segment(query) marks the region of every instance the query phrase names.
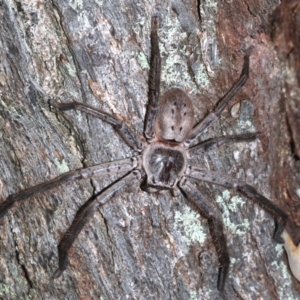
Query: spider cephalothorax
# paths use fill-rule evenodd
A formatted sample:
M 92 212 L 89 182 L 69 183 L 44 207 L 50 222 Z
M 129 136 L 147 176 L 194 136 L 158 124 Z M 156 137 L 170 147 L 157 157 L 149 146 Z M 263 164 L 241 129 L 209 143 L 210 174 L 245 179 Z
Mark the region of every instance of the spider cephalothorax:
M 194 180 L 201 180 L 235 189 L 252 199 L 274 216 L 277 223 L 274 238 L 277 242 L 282 243 L 281 235 L 287 220 L 287 215 L 269 200 L 260 194 L 251 186 L 235 179 L 211 171 L 198 168 L 189 164 L 189 159 L 197 156 L 215 146 L 230 142 L 252 141 L 257 137 L 257 133 L 246 133 L 237 135 L 223 136 L 204 141 L 193 147 L 189 147 L 191 141 L 197 137 L 213 122 L 217 119 L 229 102 L 245 83 L 249 75 L 249 59 L 251 48 L 246 51 L 242 73 L 239 79 L 230 90 L 217 104 L 213 111 L 206 116 L 201 122 L 194 126 L 194 115 L 192 102 L 185 92 L 177 88 L 173 88 L 168 91 L 160 98 L 160 84 L 161 62 L 157 32 L 158 26 L 158 21 L 155 16 L 152 21 L 151 42 L 151 68 L 149 78 L 149 101 L 145 121 L 144 135 L 147 141 L 143 143 L 141 139 L 133 133 L 127 125 L 114 116 L 80 102 L 62 103 L 53 100 L 49 103 L 57 109 L 62 111 L 76 109 L 96 117 L 113 126 L 116 131 L 128 145 L 139 154 L 133 157 L 80 169 L 63 174 L 51 180 L 11 195 L 0 206 L 0 219 L 15 203 L 26 199 L 40 192 L 45 192 L 65 182 L 127 171 L 127 174 L 99 193 L 94 196 L 92 201 L 83 206 L 78 212 L 69 228 L 58 245 L 59 267 L 53 277 L 59 277 L 68 266 L 68 251 L 79 233 L 99 205 L 105 204 L 111 197 L 119 194 L 127 188 L 135 184 L 140 184 L 141 188 L 149 192 L 154 192 L 168 189 L 179 188 L 189 201 L 208 221 L 218 257 L 219 265 L 218 290 L 223 289 L 229 265 L 229 257 L 221 219 L 218 212 L 210 202 L 206 200 L 194 184 Z
M 186 168 L 187 162 L 186 151 L 182 145 L 173 143 L 163 142 L 158 141 L 149 145 L 145 150 L 143 154 L 143 166 L 146 173 L 146 186 L 151 187 L 153 191 L 161 189 L 169 189 L 174 188 L 184 173 Z M 151 189 L 144 188 L 144 190 L 151 191 Z

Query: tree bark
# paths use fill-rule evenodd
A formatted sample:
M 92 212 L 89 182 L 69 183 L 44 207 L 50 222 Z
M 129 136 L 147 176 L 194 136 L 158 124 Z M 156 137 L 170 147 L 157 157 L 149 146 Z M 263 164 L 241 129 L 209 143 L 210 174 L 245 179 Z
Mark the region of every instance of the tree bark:
M 215 124 L 202 134 L 201 139 L 258 130 L 261 134 L 257 141 L 222 146 L 195 160 L 194 164 L 246 181 L 288 213 L 291 218 L 289 229 L 297 243 L 296 224 L 300 224 L 299 203 L 300 194 L 299 177 L 299 67 L 299 5 L 294 1 L 283 1 L 280 6 L 278 0 L 216 1 L 167 0 L 85 1 L 1 0 L 0 5 L 1 20 L 0 51 L 0 134 L 0 201 L 4 201 L 10 194 L 53 178 L 66 171 L 135 155 L 109 125 L 79 112 L 59 113 L 48 105 L 49 98 L 67 102 L 75 99 L 105 110 L 123 120 L 142 138 L 148 88 L 151 16 L 156 15 L 160 18 L 159 36 L 162 60 L 161 93 L 172 87 L 182 88 L 193 100 L 196 121 L 203 118 L 239 77 L 243 63 L 244 50 L 252 44 L 254 48 L 250 61 L 250 79 Z M 274 219 L 261 208 L 235 191 L 216 186 L 199 183 L 199 187 L 222 213 L 231 261 L 229 274 L 223 294 L 217 290 L 218 260 L 206 220 L 192 211 L 183 195 L 175 193 L 148 194 L 133 186 L 101 207 L 82 231 L 70 250 L 70 266 L 58 280 L 50 278 L 58 265 L 57 246 L 81 206 L 118 177 L 111 176 L 74 182 L 31 198 L 13 208 L 0 221 L 0 297 L 6 299 L 299 299 L 299 284 L 292 278 L 282 246 L 273 242 Z M 294 32 L 290 32 L 289 22 L 296 25 Z M 293 12 L 293 18 L 288 18 L 288 12 Z

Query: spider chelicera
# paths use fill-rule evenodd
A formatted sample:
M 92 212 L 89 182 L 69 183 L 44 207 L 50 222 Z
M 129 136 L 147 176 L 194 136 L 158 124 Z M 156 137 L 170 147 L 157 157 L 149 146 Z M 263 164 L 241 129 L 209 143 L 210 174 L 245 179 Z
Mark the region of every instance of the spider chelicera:
M 11 195 L 0 206 L 0 219 L 16 203 L 22 201 L 39 193 L 47 191 L 63 183 L 75 180 L 127 171 L 127 175 L 122 177 L 96 195 L 93 200 L 79 210 L 69 228 L 58 245 L 59 267 L 54 274 L 55 278 L 59 277 L 68 266 L 68 252 L 77 236 L 99 206 L 104 204 L 111 198 L 121 193 L 130 186 L 139 183 L 143 190 L 149 192 L 157 192 L 161 190 L 171 190 L 177 186 L 197 211 L 208 220 L 209 228 L 212 235 L 219 261 L 218 289 L 223 290 L 229 266 L 229 257 L 222 222 L 219 213 L 194 184 L 194 180 L 200 180 L 235 189 L 253 200 L 272 215 L 276 221 L 276 227 L 274 235 L 275 242 L 283 243 L 281 235 L 287 221 L 287 214 L 262 195 L 257 192 L 254 187 L 229 177 L 190 165 L 189 160 L 216 146 L 231 142 L 237 142 L 252 141 L 257 137 L 258 133 L 247 133 L 236 135 L 228 135 L 206 140 L 195 146 L 189 147 L 190 143 L 196 138 L 218 118 L 229 102 L 243 86 L 249 77 L 249 60 L 251 47 L 246 50 L 242 73 L 239 79 L 225 96 L 218 102 L 213 111 L 206 116 L 202 121 L 194 126 L 194 115 L 192 103 L 186 93 L 177 88 L 172 88 L 160 98 L 160 84 L 161 62 L 157 30 L 158 30 L 158 18 L 153 16 L 151 35 L 151 51 L 149 83 L 149 101 L 146 114 L 144 132 L 146 142 L 142 142 L 140 138 L 134 134 L 126 124 L 110 114 L 76 101 L 69 103 L 60 103 L 55 100 L 50 101 L 51 105 L 58 110 L 63 111 L 75 109 L 98 118 L 111 125 L 127 144 L 139 154 L 133 157 L 80 169 L 63 174 L 51 180 Z

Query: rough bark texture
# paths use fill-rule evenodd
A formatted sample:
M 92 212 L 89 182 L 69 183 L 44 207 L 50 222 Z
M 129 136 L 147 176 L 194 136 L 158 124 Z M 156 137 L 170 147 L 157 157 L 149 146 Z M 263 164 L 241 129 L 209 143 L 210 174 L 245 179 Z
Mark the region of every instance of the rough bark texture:
M 142 136 L 147 90 L 151 16 L 158 15 L 161 21 L 159 34 L 163 65 L 161 92 L 175 86 L 184 89 L 193 100 L 196 120 L 200 120 L 239 77 L 243 61 L 243 49 L 255 45 L 251 61 L 250 79 L 216 124 L 206 131 L 202 138 L 258 130 L 263 133 L 256 142 L 221 146 L 194 163 L 247 181 L 288 213 L 293 221 L 300 225 L 299 203 L 300 199 L 299 170 L 300 145 L 299 130 L 299 64 L 299 6 L 296 1 L 283 1 L 280 6 L 277 0 L 214 1 L 176 0 L 125 1 L 1 0 L 0 4 L 1 23 L 0 42 L 0 138 L 0 201 L 4 201 L 8 195 L 56 176 L 69 170 L 131 156 L 132 152 L 114 132 L 112 128 L 100 121 L 76 112 L 58 113 L 49 107 L 48 98 L 57 98 L 61 101 L 70 101 L 72 97 L 114 114 L 121 118 Z M 50 278 L 57 267 L 57 245 L 79 208 L 98 191 L 112 182 L 115 176 L 72 183 L 28 200 L 14 208 L 0 221 L 0 298 L 6 299 L 299 299 L 299 285 L 290 274 L 283 248 L 272 240 L 274 219 L 253 203 L 235 192 L 218 187 L 199 184 L 205 193 L 222 211 L 231 261 L 229 277 L 223 294 L 217 291 L 218 261 L 206 221 L 191 211 L 184 196 L 166 193 L 148 195 L 135 186 L 100 208 L 91 221 L 81 232 L 70 253 L 70 265 L 61 278 L 54 280 Z M 291 225 L 296 243 L 300 237 Z
M 288 227 L 290 233 L 296 245 L 300 242 L 300 237 L 300 157 L 300 58 L 300 2 L 295 0 L 290 1 L 284 0 L 272 15 L 271 21 L 270 34 L 279 58 L 284 81 L 282 85 L 278 110 L 281 119 L 278 125 L 278 130 L 274 133 L 277 140 L 276 145 L 276 149 L 272 156 L 280 159 L 271 159 L 272 163 L 272 167 L 276 175 L 272 179 L 271 186 L 277 198 L 281 197 L 282 205 L 289 213 L 291 221 Z M 300 290 L 300 285 L 294 277 L 293 280 L 299 292 Z

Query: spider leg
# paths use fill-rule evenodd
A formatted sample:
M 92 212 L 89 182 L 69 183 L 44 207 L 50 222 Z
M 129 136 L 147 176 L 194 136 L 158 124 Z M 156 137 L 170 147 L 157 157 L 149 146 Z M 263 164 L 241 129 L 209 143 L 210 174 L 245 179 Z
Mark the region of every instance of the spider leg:
M 130 171 L 135 168 L 138 164 L 138 159 L 139 158 L 135 157 L 125 159 L 108 163 L 100 164 L 93 166 L 76 170 L 69 172 L 63 174 L 53 179 L 29 188 L 21 191 L 17 193 L 10 195 L 4 202 L 0 203 L 0 218 L 2 218 L 5 214 L 15 203 L 20 202 L 24 200 L 41 192 L 45 192 L 57 186 L 74 180 L 85 179 L 95 176 L 100 176 L 108 174 L 120 172 L 125 171 Z
M 50 105 L 61 111 L 73 110 L 78 110 L 95 117 L 100 119 L 105 122 L 113 126 L 113 127 L 121 137 L 129 146 L 135 150 L 140 152 L 142 149 L 142 143 L 140 140 L 125 123 L 113 116 L 107 113 L 93 107 L 89 105 L 75 101 L 67 103 L 59 103 L 56 99 L 50 100 Z
M 158 33 L 157 35 L 158 25 L 158 17 L 152 17 L 151 44 L 151 52 L 150 65 L 149 82 L 148 103 L 146 115 L 145 120 L 144 134 L 147 140 L 151 140 L 154 136 L 154 123 L 158 108 L 160 92 L 160 86 L 161 64 L 161 60 L 159 48 Z
M 209 227 L 215 246 L 218 257 L 220 268 L 219 266 L 218 282 L 217 284 L 218 290 L 223 290 L 226 278 L 228 274 L 229 267 L 230 261 L 228 253 L 226 241 L 225 236 L 223 232 L 223 227 L 222 220 L 219 213 L 211 203 L 207 201 L 198 189 L 185 177 L 183 177 L 179 184 L 180 189 L 183 191 L 187 198 L 198 211 L 202 215 L 208 220 Z
M 193 178 L 198 179 L 215 184 L 227 187 L 228 188 L 234 188 L 246 196 L 250 198 L 274 217 L 276 221 L 276 226 L 273 238 L 278 243 L 282 243 L 284 242 L 281 236 L 285 226 L 288 219 L 288 215 L 264 196 L 257 192 L 255 188 L 243 182 L 239 182 L 239 181 L 233 178 L 227 176 L 221 175 L 216 172 L 201 169 L 189 166 L 187 175 Z
M 104 204 L 113 197 L 122 193 L 125 189 L 139 181 L 141 178 L 141 173 L 136 170 L 116 181 L 111 185 L 102 191 L 91 201 L 85 204 L 77 213 L 71 225 L 67 231 L 64 235 L 58 246 L 59 263 L 59 267 L 53 275 L 53 278 L 58 278 L 68 266 L 68 251 L 85 224 L 87 223 L 95 211 L 99 206 Z
M 230 135 L 218 137 L 210 139 L 203 141 L 199 144 L 188 149 L 188 151 L 189 157 L 193 157 L 203 153 L 212 148 L 218 146 L 222 145 L 226 143 L 235 142 L 249 142 L 255 140 L 260 133 L 256 132 L 252 133 L 246 133 L 235 135 Z
M 220 115 L 228 104 L 229 102 L 238 92 L 244 85 L 249 77 L 249 58 L 253 48 L 251 45 L 246 51 L 244 59 L 244 63 L 241 75 L 239 79 L 233 86 L 227 94 L 218 102 L 213 111 L 206 116 L 201 122 L 194 127 L 189 135 L 186 140 L 185 145 L 187 145 L 200 134 L 216 120 L 217 120 Z

